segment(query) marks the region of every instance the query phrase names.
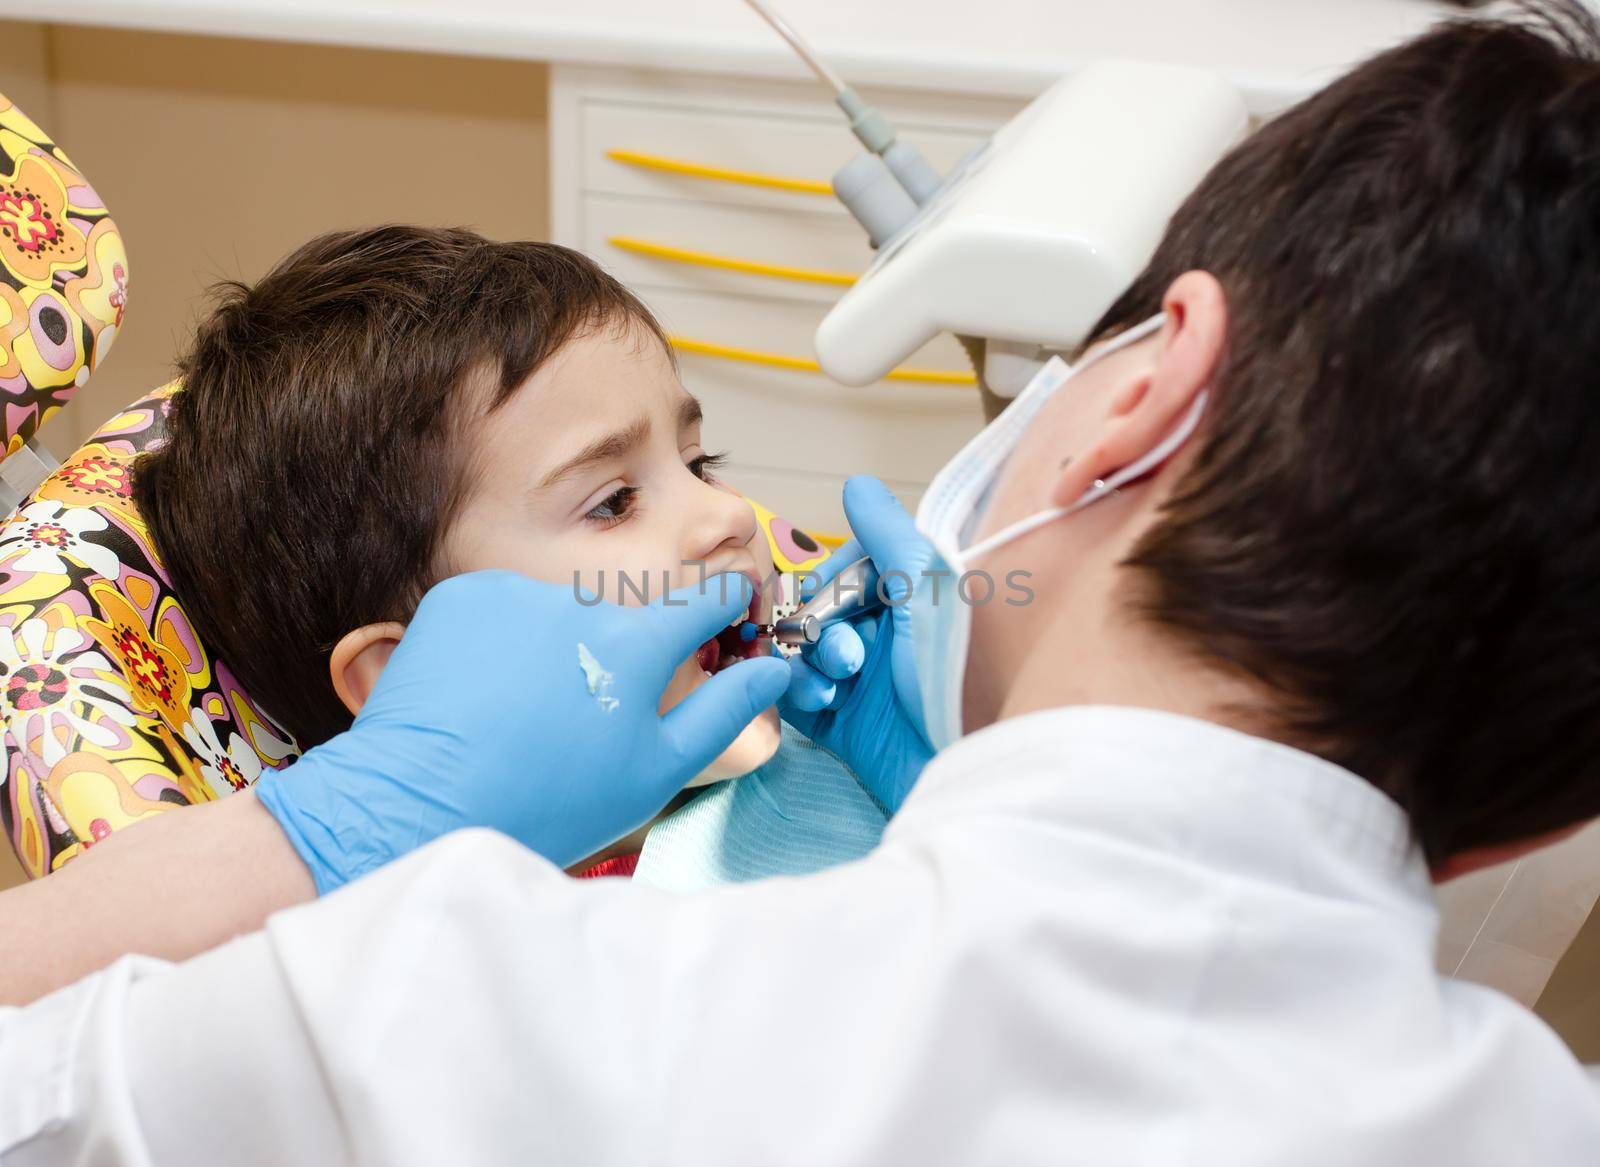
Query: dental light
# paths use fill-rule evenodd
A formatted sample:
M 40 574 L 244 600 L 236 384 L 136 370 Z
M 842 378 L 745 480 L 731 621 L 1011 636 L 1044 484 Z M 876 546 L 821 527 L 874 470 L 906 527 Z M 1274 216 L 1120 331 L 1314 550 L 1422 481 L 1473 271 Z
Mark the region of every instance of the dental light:
M 826 373 L 846 385 L 866 385 L 879 379 L 942 331 L 984 342 L 981 373 L 992 394 L 1013 397 L 1051 354 L 1073 350 L 1148 261 L 1174 211 L 1210 168 L 1248 129 L 1244 99 L 1225 78 L 1205 70 L 1116 60 L 1087 66 L 1054 84 L 931 190 L 927 164 L 761 0 L 747 0 L 780 31 L 832 89 L 861 141 L 873 152 L 846 165 L 834 181 L 835 191 L 866 228 L 880 254 L 822 321 L 814 340 L 818 359 Z

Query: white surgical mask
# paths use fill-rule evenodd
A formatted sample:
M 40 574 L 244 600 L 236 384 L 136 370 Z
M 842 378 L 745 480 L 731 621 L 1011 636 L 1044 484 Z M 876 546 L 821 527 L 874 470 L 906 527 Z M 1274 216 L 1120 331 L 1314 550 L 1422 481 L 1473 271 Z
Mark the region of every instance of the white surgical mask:
M 1173 455 L 1196 430 L 1209 394 L 1200 392 L 1186 416 L 1167 437 L 1139 459 L 1093 485 L 1071 505 L 1046 509 L 1009 525 L 977 543 L 970 543 L 982 520 L 1000 473 L 1020 443 L 1024 432 L 1047 401 L 1070 380 L 1102 360 L 1157 333 L 1166 319 L 1160 314 L 1112 340 L 1075 367 L 1056 357 L 1049 361 L 1005 411 L 974 438 L 936 475 L 917 510 L 916 527 L 932 544 L 935 554 L 928 573 L 949 572 L 934 588 L 927 579 L 918 582 L 907 605 L 912 623 L 918 685 L 926 732 L 934 749 L 941 750 L 962 736 L 962 703 L 972 621 L 972 605 L 961 598 L 956 582 L 984 555 L 1047 523 L 1071 515 L 1158 467 Z

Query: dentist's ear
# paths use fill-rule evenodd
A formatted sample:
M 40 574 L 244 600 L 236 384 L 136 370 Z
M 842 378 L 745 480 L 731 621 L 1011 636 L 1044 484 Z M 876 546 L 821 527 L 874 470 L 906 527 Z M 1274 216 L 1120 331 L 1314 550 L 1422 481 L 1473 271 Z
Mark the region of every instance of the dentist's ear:
M 363 626 L 343 636 L 334 648 L 330 658 L 330 675 L 335 692 L 352 716 L 359 714 L 405 630 L 405 626 L 397 622 L 383 622 Z
M 1055 506 L 1071 506 L 1095 480 L 1107 478 L 1157 447 L 1184 419 L 1197 397 L 1210 386 L 1222 359 L 1227 337 L 1228 311 L 1225 293 L 1216 278 L 1205 271 L 1191 271 L 1179 277 L 1168 289 L 1162 302 L 1166 320 L 1153 342 L 1153 355 L 1114 386 L 1093 443 L 1078 456 L 1063 463 L 1050 499 Z

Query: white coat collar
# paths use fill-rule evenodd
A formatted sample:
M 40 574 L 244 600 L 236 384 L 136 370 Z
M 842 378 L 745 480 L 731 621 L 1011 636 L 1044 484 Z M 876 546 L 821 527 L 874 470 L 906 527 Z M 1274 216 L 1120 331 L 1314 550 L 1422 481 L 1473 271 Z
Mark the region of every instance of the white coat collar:
M 959 740 L 931 762 L 890 827 L 890 838 L 931 828 L 940 821 L 996 813 L 1026 816 L 1045 829 L 1089 830 L 1216 870 L 1404 908 L 1432 928 L 1437 916 L 1432 884 L 1403 810 L 1375 786 L 1339 766 L 1288 746 L 1178 714 L 1128 707 L 1078 706 L 1044 711 L 1002 721 Z

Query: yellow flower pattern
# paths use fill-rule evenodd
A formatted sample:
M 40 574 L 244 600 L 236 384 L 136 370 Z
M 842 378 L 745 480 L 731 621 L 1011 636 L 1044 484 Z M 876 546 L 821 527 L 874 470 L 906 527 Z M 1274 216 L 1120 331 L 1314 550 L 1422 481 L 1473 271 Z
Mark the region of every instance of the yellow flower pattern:
M 0 95 L 0 404 L 0 442 L 9 454 L 32 437 L 42 423 L 65 403 L 111 350 L 126 305 L 128 266 L 121 236 L 95 190 L 43 130 L 12 103 Z
M 132 468 L 138 454 L 162 438 L 170 389 L 149 395 L 120 411 L 38 488 L 0 530 L 0 712 L 6 736 L 8 797 L 0 802 L 5 827 L 29 874 L 43 875 L 90 849 L 110 833 L 152 814 L 217 797 L 293 760 L 298 752 L 291 739 L 242 692 L 224 663 L 215 660 L 198 640 L 154 553 L 131 493 Z M 203 748 L 229 742 L 229 750 Z
M 89 595 L 99 609 L 100 617 L 88 616 L 80 622 L 116 663 L 131 692 L 135 712 L 160 719 L 171 729 L 179 732 L 188 721 L 192 689 L 190 678 L 177 652 L 155 640 L 142 617 L 115 583 L 103 579 L 89 583 Z M 168 597 L 168 608 L 176 603 Z
M 56 271 L 80 267 L 88 253 L 85 232 L 67 216 L 67 172 L 47 156 L 30 153 L 18 159 L 10 175 L 0 173 L 0 262 L 23 282 L 45 289 Z

